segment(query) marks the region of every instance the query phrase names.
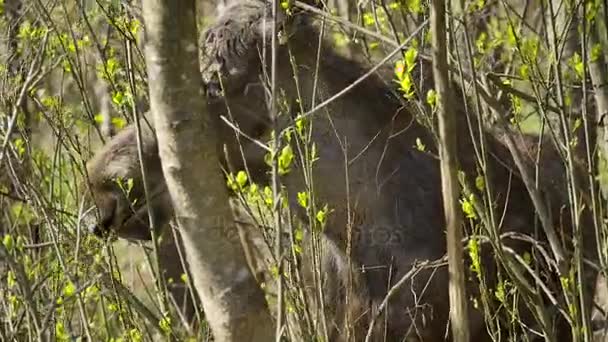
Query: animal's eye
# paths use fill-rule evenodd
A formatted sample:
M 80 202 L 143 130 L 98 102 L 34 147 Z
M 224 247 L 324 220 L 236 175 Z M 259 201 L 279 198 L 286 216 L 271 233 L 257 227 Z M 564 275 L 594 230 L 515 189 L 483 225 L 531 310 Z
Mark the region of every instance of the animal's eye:
M 107 177 L 109 178 L 105 178 L 100 184 L 98 184 L 100 190 L 103 191 L 112 191 L 116 186 L 116 178 L 112 177 Z

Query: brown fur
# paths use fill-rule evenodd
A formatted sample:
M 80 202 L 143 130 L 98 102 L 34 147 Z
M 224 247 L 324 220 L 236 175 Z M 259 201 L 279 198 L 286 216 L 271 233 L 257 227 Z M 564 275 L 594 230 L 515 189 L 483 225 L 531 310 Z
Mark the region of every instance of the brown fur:
M 411 111 L 393 96 L 382 79 L 374 75 L 368 78 L 339 99 L 314 114 L 312 134 L 320 160 L 313 169 L 315 196 L 320 203 L 328 203 L 334 211 L 324 233 L 344 251 L 348 238 L 348 209 L 356 222 L 352 253 L 354 265 L 374 269 L 363 274 L 373 306 L 385 297 L 387 288 L 410 269 L 415 260 L 436 259 L 444 255 L 445 250 L 439 170 L 436 158 L 412 148 L 419 138 L 433 154 L 435 145 L 433 137 L 426 128 L 415 121 Z M 270 36 L 270 20 L 264 24 L 261 18 L 270 16 L 268 4 L 258 1 L 241 1 L 227 7 L 214 26 L 208 29 L 202 44 L 202 73 L 207 85 L 216 86 L 218 70 L 224 90 L 223 98 L 240 129 L 255 136 L 255 130 L 247 126 L 247 118 L 270 121 L 267 109 L 260 110 L 263 87 L 251 85 L 267 84 L 262 76 L 270 72 L 270 39 L 261 39 Z M 280 17 L 278 21 L 287 43 L 278 47 L 277 88 L 281 90 L 279 100 L 288 109 L 278 121 L 287 122 L 299 112 L 310 110 L 312 89 L 317 85 L 316 104 L 320 103 L 352 84 L 365 71 L 359 63 L 338 56 L 325 42 L 321 57 L 317 62 L 318 32 L 311 24 L 307 15 Z M 485 139 L 490 156 L 487 164 L 496 213 L 505 212 L 499 227 L 501 233 L 511 231 L 534 236 L 545 236 L 536 223 L 534 206 L 503 142 L 487 133 Z M 419 327 L 420 337 L 425 340 L 442 340 L 447 314 L 447 273 L 441 269 L 426 289 L 426 295 L 415 296 L 409 291 L 401 291 L 394 300 L 393 308 L 388 316 L 387 339 L 402 338 L 413 323 Z M 541 188 L 551 199 L 551 211 L 556 227 L 565 239 L 572 235 L 570 220 L 564 207 L 568 202 L 564 186 L 566 180 L 561 161 L 552 145 L 544 144 L 541 159 Z M 459 155 L 460 167 L 466 174 L 469 185 L 473 185 L 480 167 L 476 160 L 461 93 L 457 91 L 453 109 L 458 120 Z M 281 179 L 293 196 L 307 185 L 300 172 L 292 172 Z M 412 292 L 421 294 L 433 272 L 427 270 L 410 283 Z M 533 137 L 520 137 L 519 152 L 537 151 Z M 526 242 L 505 240 L 506 245 L 521 253 L 531 248 Z M 416 299 L 424 304 L 415 318 L 408 317 L 405 308 L 414 308 Z M 584 212 L 585 241 L 592 242 L 592 226 Z M 423 69 L 423 94 L 433 86 L 424 70 L 430 70 L 428 63 Z M 212 105 L 211 112 L 228 115 L 224 107 Z M 345 174 L 344 149 L 349 156 L 348 179 Z M 469 118 L 475 131 L 477 126 L 475 118 Z M 533 166 L 533 159 L 526 158 L 527 167 Z M 317 65 L 319 69 L 317 84 L 314 77 Z M 594 248 L 588 248 L 589 255 L 593 260 Z M 295 74 L 289 58 L 297 65 Z M 267 61 L 259 63 L 265 51 Z M 490 284 L 492 278 L 491 269 L 488 265 Z M 473 313 L 472 325 L 478 324 Z M 252 89 L 260 92 L 252 95 Z
M 438 161 L 433 155 L 435 143 L 430 131 L 417 122 L 409 109 L 402 105 L 378 76 L 371 76 L 346 94 L 315 114 L 312 120 L 312 135 L 320 159 L 313 167 L 314 193 L 319 204 L 328 203 L 332 211 L 324 232 L 326 257 L 322 265 L 328 272 L 329 303 L 335 308 L 333 339 L 345 334 L 340 319 L 347 310 L 352 317 L 361 317 L 352 333 L 356 341 L 364 338 L 370 316 L 386 295 L 388 289 L 406 274 L 417 261 L 440 259 L 445 253 L 444 225 Z M 262 70 L 268 64 L 260 63 L 264 43 L 262 36 L 271 30 L 260 21 L 264 14 L 269 16 L 268 6 L 259 0 L 236 2 L 226 7 L 216 23 L 204 35 L 202 58 L 203 79 L 210 98 L 208 109 L 211 114 L 232 117 L 240 130 L 251 137 L 263 140 L 268 137 L 271 119 L 265 103 L 265 85 Z M 349 85 L 365 72 L 359 63 L 337 56 L 325 42 L 319 65 L 318 84 L 314 81 L 318 32 L 308 22 L 308 17 L 279 18 L 289 36 L 288 43 L 279 47 L 278 85 L 288 112 L 281 114 L 279 121 L 284 129 L 299 110 L 298 96 L 305 111 L 310 109 L 313 85 L 317 84 L 316 103 L 320 103 Z M 375 328 L 375 339 L 388 341 L 417 338 L 426 341 L 438 341 L 444 338 L 448 314 L 447 269 L 423 270 L 393 297 L 387 314 Z M 132 126 L 113 139 L 89 164 L 92 188 L 102 215 L 102 230 L 111 229 L 139 238 L 148 230 L 140 210 L 127 211 L 115 187 L 108 185 L 108 180 L 117 175 L 136 178 L 136 198 L 141 199 L 141 183 L 136 164 Z M 500 230 L 534 235 L 535 212 L 523 183 L 514 170 L 510 155 L 499 140 L 487 134 L 490 177 L 497 213 L 505 213 Z M 254 181 L 265 182 L 266 176 L 262 150 L 242 136 L 237 140 L 233 128 L 219 124 L 229 157 L 228 164 L 236 170 L 247 169 Z M 466 172 L 469 184 L 474 184 L 478 168 L 466 122 L 463 101 L 454 105 L 459 121 L 459 155 L 461 168 Z M 154 140 L 146 138 L 144 152 L 152 184 L 162 192 L 164 184 Z M 302 176 L 302 168 L 297 155 L 295 165 L 280 181 L 290 190 L 292 209 L 298 210 L 295 194 L 306 189 L 307 183 Z M 348 282 L 343 278 L 352 271 L 361 282 L 355 291 L 351 307 L 344 308 L 344 293 L 337 289 Z M 161 222 L 168 221 L 172 209 L 164 191 L 152 204 Z M 478 312 L 473 311 L 470 322 L 475 336 L 482 337 L 484 328 Z M 292 67 L 289 62 L 289 48 L 295 59 L 299 89 L 295 85 Z M 520 242 L 507 242 L 520 253 L 530 247 Z M 427 153 L 414 148 L 417 138 L 429 148 Z M 349 241 L 353 244 L 350 262 L 344 251 Z M 345 152 L 348 160 L 348 178 L 345 172 Z M 267 56 L 270 61 L 270 48 L 266 44 Z M 348 227 L 354 227 L 350 237 Z

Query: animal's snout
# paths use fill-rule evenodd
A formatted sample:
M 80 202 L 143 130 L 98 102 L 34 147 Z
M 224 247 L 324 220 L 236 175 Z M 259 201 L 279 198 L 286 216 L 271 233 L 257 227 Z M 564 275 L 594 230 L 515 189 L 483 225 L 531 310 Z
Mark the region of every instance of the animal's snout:
M 99 212 L 97 208 L 92 208 L 89 212 L 85 214 L 84 219 L 84 225 L 89 233 L 93 234 L 98 237 L 105 237 L 109 231 L 113 221 L 113 215 L 103 215 L 103 212 Z
M 92 219 L 92 221 L 88 223 L 87 228 L 88 231 L 98 237 L 105 237 L 110 230 L 111 222 L 111 218 L 106 218 L 104 219 L 99 220 L 95 219 Z
M 100 225 L 96 222 L 88 225 L 88 231 L 98 237 L 102 237 L 104 234 L 104 229 L 100 227 Z

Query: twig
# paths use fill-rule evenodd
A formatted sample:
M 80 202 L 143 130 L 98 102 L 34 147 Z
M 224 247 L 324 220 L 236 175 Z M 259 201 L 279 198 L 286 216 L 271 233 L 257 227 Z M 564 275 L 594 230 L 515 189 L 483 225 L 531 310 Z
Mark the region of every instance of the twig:
M 389 300 L 396 295 L 398 291 L 402 288 L 406 281 L 413 277 L 421 271 L 426 268 L 439 267 L 446 265 L 446 258 L 442 258 L 432 262 L 428 261 L 420 262 L 418 265 L 414 264 L 412 268 L 394 285 L 390 288 L 385 297 L 378 307 L 376 312 L 372 318 L 370 322 L 365 340 L 365 342 L 371 341 L 373 331 L 376 321 L 388 304 Z

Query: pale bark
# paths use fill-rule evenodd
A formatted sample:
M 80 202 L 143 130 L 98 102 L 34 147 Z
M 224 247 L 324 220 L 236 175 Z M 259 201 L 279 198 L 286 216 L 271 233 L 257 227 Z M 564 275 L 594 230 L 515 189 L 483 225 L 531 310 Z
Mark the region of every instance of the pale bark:
M 452 108 L 449 80 L 448 76 L 446 22 L 445 16 L 446 6 L 444 0 L 432 0 L 430 20 L 432 37 L 432 53 L 434 81 L 438 97 L 439 149 L 445 220 L 447 229 L 447 242 L 449 278 L 450 322 L 454 342 L 467 342 L 470 338 L 468 319 L 464 269 L 463 262 L 461 214 L 459 210 L 459 189 L 457 177 L 457 144 L 455 112 L 451 113 L 447 111 Z
M 265 302 L 263 293 L 256 283 L 247 265 L 229 205 L 227 189 L 219 168 L 216 121 L 206 110 L 199 73 L 194 0 L 175 1 L 143 0 L 143 15 L 146 27 L 146 44 L 145 48 L 150 88 L 151 109 L 154 119 L 163 171 L 172 200 L 177 222 L 180 228 L 188 263 L 193 277 L 193 281 L 216 341 L 269 341 L 274 338 L 273 323 Z
M 590 52 L 596 45 L 601 44 L 600 37 L 601 24 L 596 20 L 589 31 L 588 46 L 587 50 L 589 55 L 588 60 L 589 75 L 590 75 L 596 107 L 596 116 L 595 121 L 597 124 L 596 134 L 597 134 L 598 157 L 600 167 L 608 164 L 608 127 L 606 124 L 606 117 L 608 114 L 608 81 L 606 64 L 606 60 L 602 52 L 596 56 L 591 56 Z M 600 185 L 603 197 L 608 199 L 608 183 L 605 178 L 600 177 Z

